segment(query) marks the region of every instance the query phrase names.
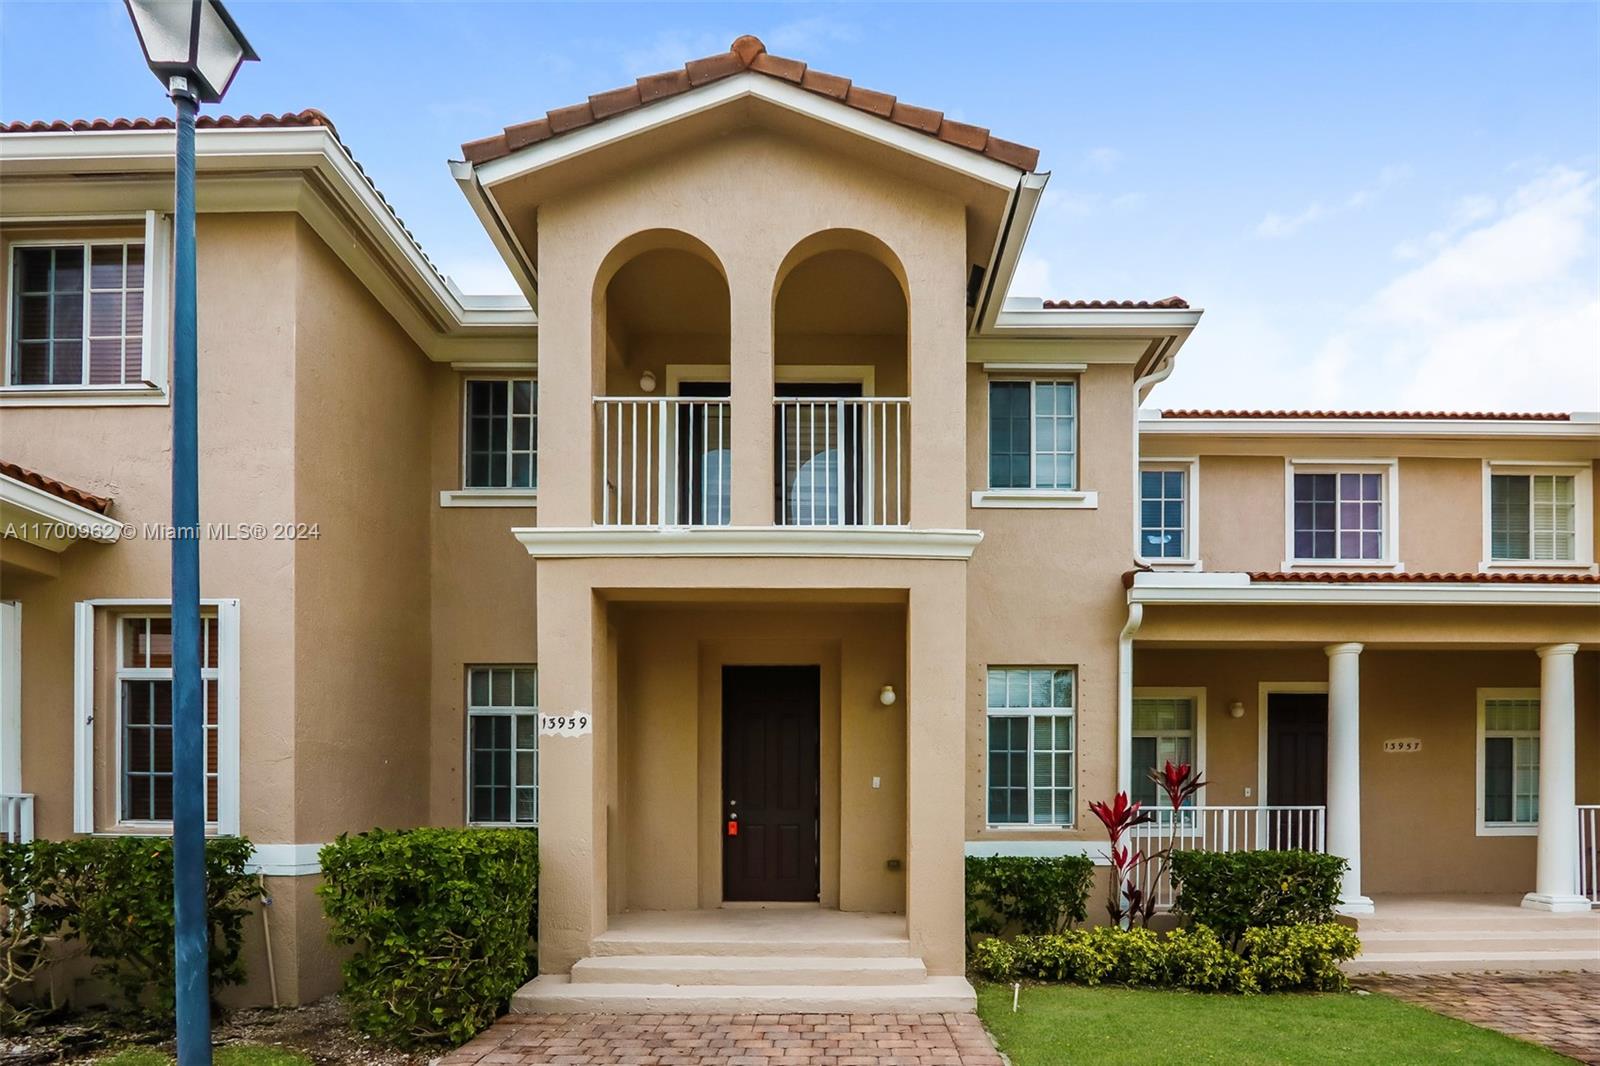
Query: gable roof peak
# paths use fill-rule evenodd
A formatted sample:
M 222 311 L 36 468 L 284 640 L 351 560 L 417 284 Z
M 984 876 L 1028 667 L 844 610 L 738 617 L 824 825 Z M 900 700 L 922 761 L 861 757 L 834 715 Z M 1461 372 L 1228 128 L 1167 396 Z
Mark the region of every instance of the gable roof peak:
M 733 41 L 730 47 L 730 51 L 738 56 L 744 66 L 749 67 L 757 57 L 765 53 L 767 48 L 757 36 L 746 34 L 739 37 Z

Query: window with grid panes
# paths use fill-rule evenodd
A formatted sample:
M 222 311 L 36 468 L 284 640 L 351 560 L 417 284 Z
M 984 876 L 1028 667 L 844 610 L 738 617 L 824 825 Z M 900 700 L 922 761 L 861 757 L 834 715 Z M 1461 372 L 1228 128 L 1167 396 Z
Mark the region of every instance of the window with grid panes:
M 1538 820 L 1539 784 L 1539 739 L 1540 701 L 1536 698 L 1501 698 L 1484 700 L 1483 753 L 1483 820 L 1486 825 L 1536 825 Z
M 1143 469 L 1140 474 L 1140 554 L 1147 559 L 1186 558 L 1187 476 L 1183 470 L 1161 469 Z
M 1196 748 L 1196 701 L 1191 697 L 1159 698 L 1136 697 L 1133 702 L 1132 739 L 1132 798 L 1148 806 L 1168 807 L 1166 795 L 1149 776 L 1149 771 L 1162 769 L 1167 762 L 1194 765 Z
M 536 825 L 538 818 L 538 723 L 537 672 L 534 666 L 479 666 L 468 668 L 468 821 L 481 824 Z
M 1491 478 L 1490 522 L 1492 559 L 1498 561 L 1562 562 L 1576 560 L 1576 478 L 1570 475 L 1520 474 L 1493 474 Z
M 1072 826 L 1075 819 L 1075 675 L 1070 667 L 990 668 L 987 680 L 987 748 L 988 770 L 987 799 L 988 823 L 995 825 L 1020 824 Z
M 515 379 L 475 379 L 466 381 L 466 456 L 465 487 L 492 489 L 534 489 L 537 484 L 537 394 L 533 378 Z
M 1075 489 L 1077 481 L 1077 382 L 1070 380 L 1015 381 L 998 379 L 989 385 L 989 483 L 991 488 Z
M 173 719 L 172 630 L 170 617 L 123 617 L 118 621 L 119 645 L 116 671 L 119 731 L 120 820 L 128 822 L 170 822 L 173 815 Z M 215 617 L 202 618 L 202 684 L 204 696 L 206 798 L 206 820 L 213 823 L 217 819 L 219 719 L 218 623 Z
M 46 246 L 15 245 L 11 265 L 12 323 L 7 384 L 25 386 L 121 386 L 142 382 L 145 269 L 143 243 L 94 241 Z
M 1384 558 L 1383 474 L 1372 472 L 1296 472 L 1293 477 L 1293 557 L 1300 560 L 1376 561 Z

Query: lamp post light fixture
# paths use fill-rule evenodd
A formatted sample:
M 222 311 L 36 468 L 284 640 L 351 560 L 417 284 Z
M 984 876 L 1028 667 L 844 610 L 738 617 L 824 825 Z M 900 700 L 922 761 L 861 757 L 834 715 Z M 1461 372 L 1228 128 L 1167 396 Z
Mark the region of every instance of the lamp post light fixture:
M 208 947 L 204 861 L 206 809 L 204 714 L 200 651 L 195 210 L 195 120 L 199 103 L 218 103 L 243 63 L 259 59 L 219 0 L 125 0 L 149 67 L 169 93 L 176 109 L 174 244 L 172 417 L 173 423 L 172 510 L 173 819 L 177 1060 L 180 1066 L 208 1066 L 211 1062 Z

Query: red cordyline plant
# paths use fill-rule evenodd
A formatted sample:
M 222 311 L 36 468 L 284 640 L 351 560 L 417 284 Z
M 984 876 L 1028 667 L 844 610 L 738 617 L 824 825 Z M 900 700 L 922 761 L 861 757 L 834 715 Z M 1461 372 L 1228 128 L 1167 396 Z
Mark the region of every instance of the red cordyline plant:
M 1182 823 L 1181 809 L 1204 784 L 1201 774 L 1186 763 L 1176 765 L 1168 760 L 1162 769 L 1149 771 L 1149 776 L 1166 795 L 1173 811 L 1166 846 L 1149 856 L 1130 844 L 1123 844 L 1123 838 L 1132 827 L 1155 821 L 1155 814 L 1136 801 L 1131 801 L 1125 792 L 1119 792 L 1111 804 L 1092 802 L 1089 809 L 1104 823 L 1110 838 L 1110 857 L 1113 875 L 1108 901 L 1108 912 L 1114 925 L 1130 928 L 1135 921 L 1147 926 L 1156 906 L 1155 893 L 1145 891 L 1145 885 L 1155 886 L 1167 875 Z M 1140 876 L 1149 873 L 1154 863 L 1154 877 Z

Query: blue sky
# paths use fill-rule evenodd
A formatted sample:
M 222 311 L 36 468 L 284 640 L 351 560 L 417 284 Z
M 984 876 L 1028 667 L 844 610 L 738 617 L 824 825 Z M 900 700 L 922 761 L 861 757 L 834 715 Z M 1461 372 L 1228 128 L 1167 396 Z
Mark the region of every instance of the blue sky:
M 1600 167 L 1600 4 L 883 5 L 571 5 L 500 3 L 235 3 L 230 8 L 264 59 L 243 71 L 225 103 L 229 113 L 321 107 L 437 262 L 468 291 L 507 291 L 510 281 L 445 168 L 461 143 L 693 57 L 723 50 L 740 32 L 759 34 L 771 49 L 1038 147 L 1052 178 L 1013 293 L 1059 297 L 1186 297 L 1208 313 L 1153 403 L 1161 406 L 1219 406 L 1600 409 L 1600 268 L 1597 264 L 1596 174 Z M 0 118 L 85 117 L 166 113 L 166 102 L 143 64 L 120 2 L 0 3 Z

